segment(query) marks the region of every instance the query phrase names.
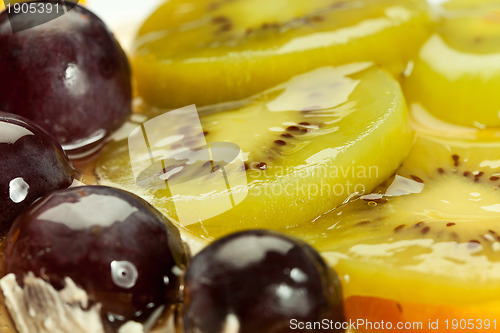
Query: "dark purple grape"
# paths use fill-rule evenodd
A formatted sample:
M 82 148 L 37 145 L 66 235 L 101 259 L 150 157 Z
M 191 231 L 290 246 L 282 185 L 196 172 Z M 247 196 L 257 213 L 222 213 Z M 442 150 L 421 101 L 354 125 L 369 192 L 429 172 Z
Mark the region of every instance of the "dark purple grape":
M 54 190 L 66 188 L 71 184 L 77 172 L 70 162 L 59 144 L 45 131 L 30 121 L 14 114 L 0 112 L 0 228 L 0 236 L 5 234 L 17 216 L 38 198 Z
M 0 16 L 0 109 L 24 116 L 35 121 L 55 137 L 67 151 L 81 151 L 102 141 L 102 138 L 120 126 L 131 111 L 131 75 L 127 57 L 118 43 L 102 21 L 87 9 L 77 5 L 67 13 L 48 22 L 23 31 L 13 33 L 6 10 Z M 29 24 L 34 15 L 11 14 L 10 18 L 16 25 Z M 50 1 L 35 1 L 45 3 Z
M 130 193 L 118 189 L 101 186 L 86 186 L 57 191 L 42 198 L 16 219 L 6 238 L 5 263 L 5 273 L 14 273 L 20 286 L 28 271 L 42 278 L 59 291 L 65 286 L 64 278 L 69 277 L 78 286 L 86 291 L 92 304 L 102 303 L 101 317 L 107 332 L 116 332 L 126 321 L 145 323 L 158 308 L 180 303 L 180 277 L 187 264 L 187 253 L 178 231 L 163 215 L 142 199 Z
M 194 257 L 186 273 L 185 280 L 185 305 L 183 319 L 186 333 L 215 333 L 235 331 L 241 333 L 256 333 L 313 332 L 315 330 L 295 329 L 295 323 L 327 320 L 331 320 L 334 328 L 336 322 L 341 324 L 344 318 L 341 288 L 338 277 L 325 263 L 313 248 L 303 242 L 272 231 L 256 230 L 237 233 L 218 240 Z M 331 332 L 342 332 L 332 328 Z

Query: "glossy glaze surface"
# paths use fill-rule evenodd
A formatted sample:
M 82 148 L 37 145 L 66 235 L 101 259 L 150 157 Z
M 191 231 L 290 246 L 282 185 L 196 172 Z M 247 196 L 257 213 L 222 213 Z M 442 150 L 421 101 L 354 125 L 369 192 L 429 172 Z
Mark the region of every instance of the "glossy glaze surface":
M 500 98 L 497 92 L 500 88 L 500 3 L 493 1 L 451 1 L 444 3 L 440 12 L 438 30 L 424 43 L 412 67 L 409 77 L 404 80 L 405 92 L 410 102 L 419 103 L 430 112 L 443 120 L 460 125 L 482 128 L 486 126 L 496 127 L 500 125 Z
M 56 192 L 43 198 L 17 219 L 6 239 L 5 272 L 15 274 L 20 285 L 27 273 L 32 272 L 59 289 L 64 288 L 64 278 L 68 277 L 87 292 L 91 304 L 102 303 L 101 315 L 107 331 L 115 331 L 128 320 L 145 323 L 156 310 L 166 309 L 180 301 L 180 277 L 187 264 L 187 255 L 177 229 L 157 211 L 138 197 L 117 189 L 92 186 L 73 188 Z
M 335 323 L 343 321 L 342 293 L 338 278 L 313 249 L 301 241 L 274 232 L 257 230 L 239 233 L 217 240 L 197 255 L 192 261 L 186 273 L 184 323 L 186 333 L 208 333 L 229 332 L 254 333 L 252 332 L 273 333 L 293 332 L 290 327 L 290 320 L 305 321 L 331 320 Z M 312 332 L 315 330 L 299 329 L 298 332 Z M 334 329 L 329 332 L 342 332 Z
M 395 175 L 376 189 L 373 194 L 355 199 L 320 218 L 306 228 L 293 228 L 288 230 L 294 235 L 300 236 L 320 250 L 342 277 L 347 298 L 360 296 L 370 298 L 393 300 L 409 306 L 403 315 L 415 318 L 419 317 L 418 302 L 423 309 L 429 303 L 429 311 L 436 307 L 435 315 L 443 319 L 451 313 L 461 315 L 485 311 L 493 315 L 498 307 L 487 305 L 495 303 L 500 293 L 497 282 L 500 277 L 500 233 L 498 229 L 500 190 L 500 174 L 498 130 L 468 128 L 445 123 L 432 117 L 418 108 L 413 108 L 411 122 L 417 130 L 417 139 L 408 157 Z M 376 307 L 376 301 L 366 301 Z
M 33 202 L 40 197 L 52 191 L 68 187 L 77 175 L 76 171 L 60 146 L 53 137 L 29 120 L 9 113 L 0 112 L 0 157 L 2 161 L 0 165 L 0 234 L 5 234 L 16 217 Z
M 243 101 L 215 106 L 200 110 L 201 122 L 186 124 L 180 121 L 162 122 L 164 111 L 154 109 L 136 118 L 145 124 L 130 125 L 131 131 L 141 134 L 111 142 L 99 159 L 96 171 L 101 184 L 121 187 L 143 196 L 162 212 L 199 237 L 211 240 L 233 231 L 251 228 L 268 228 L 282 230 L 292 225 L 303 225 L 338 205 L 355 192 L 369 192 L 381 181 L 391 175 L 406 155 L 412 140 L 412 133 L 407 123 L 405 103 L 398 84 L 389 74 L 365 62 L 336 67 L 323 67 L 295 77 L 291 80 Z M 183 149 L 190 150 L 217 142 L 232 143 L 239 147 L 247 170 L 224 168 L 228 175 L 246 178 L 247 184 L 230 187 L 231 194 L 243 195 L 243 200 L 234 205 L 227 199 L 228 189 L 225 183 L 221 186 L 208 161 L 186 168 L 182 165 L 185 161 L 172 161 L 172 155 Z M 135 168 L 162 181 L 163 189 L 140 185 Z M 147 135 L 149 146 L 138 153 L 134 148 L 139 137 L 144 143 L 143 130 Z M 166 175 L 175 168 L 180 168 L 172 180 Z M 183 218 L 178 211 L 184 208 L 186 213 Z M 209 211 L 215 212 L 208 216 L 201 213 Z
M 360 61 L 370 61 L 383 65 L 398 74 L 405 68 L 407 60 L 418 50 L 419 43 L 423 42 L 430 32 L 430 22 L 426 1 L 414 0 L 309 0 L 276 0 L 204 1 L 194 0 L 184 1 L 174 0 L 165 3 L 145 22 L 139 32 L 132 61 L 137 78 L 139 94 L 150 104 L 162 107 L 181 107 L 195 103 L 199 106 L 212 104 L 245 98 L 289 79 L 295 75 L 312 70 L 320 66 L 337 65 Z

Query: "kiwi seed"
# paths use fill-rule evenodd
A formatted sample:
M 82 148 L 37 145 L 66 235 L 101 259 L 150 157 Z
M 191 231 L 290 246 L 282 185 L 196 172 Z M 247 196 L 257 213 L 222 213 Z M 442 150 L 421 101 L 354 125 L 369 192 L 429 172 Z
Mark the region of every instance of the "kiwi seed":
M 230 19 L 224 16 L 219 16 L 212 18 L 212 23 L 219 26 L 219 27 L 215 32 L 215 34 L 220 34 L 224 32 L 230 31 L 233 27 L 233 24 Z
M 324 21 L 324 17 L 317 15 L 313 16 L 310 19 L 311 22 L 320 22 Z
M 402 229 L 406 227 L 406 226 L 407 225 L 404 224 L 400 225 L 394 228 L 394 231 L 397 232 L 401 231 Z
M 280 146 L 285 146 L 286 144 L 286 142 L 282 140 L 275 140 L 274 143 Z
M 413 175 L 411 175 L 411 178 L 415 181 L 420 183 L 424 183 L 424 182 L 420 177 Z
M 267 164 L 264 162 L 262 162 L 258 164 L 257 163 L 256 167 L 261 170 L 266 170 L 267 168 Z
M 476 174 L 475 173 L 474 182 L 479 182 L 481 176 L 482 177 L 484 174 L 484 172 L 480 172 Z
M 356 226 L 361 226 L 366 225 L 370 223 L 370 221 L 362 221 L 357 223 L 356 222 Z
M 218 16 L 213 18 L 212 19 L 212 23 L 217 24 L 223 24 L 231 21 L 226 17 L 224 16 Z

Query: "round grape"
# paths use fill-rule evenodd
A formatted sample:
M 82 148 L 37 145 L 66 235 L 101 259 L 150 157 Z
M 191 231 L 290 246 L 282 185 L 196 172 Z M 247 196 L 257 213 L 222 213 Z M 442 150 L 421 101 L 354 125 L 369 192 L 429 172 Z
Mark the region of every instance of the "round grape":
M 309 322 L 327 320 L 340 323 L 344 320 L 341 288 L 337 276 L 325 263 L 315 250 L 303 242 L 272 231 L 255 230 L 237 233 L 218 240 L 194 257 L 186 273 L 185 282 L 185 305 L 183 318 L 186 333 L 216 333 L 225 332 L 256 333 L 315 332 L 307 329 L 294 329 L 293 320 L 300 322 Z M 330 332 L 341 332 L 334 329 Z
M 50 21 L 25 30 L 13 32 L 12 26 L 29 25 L 35 16 L 27 14 L 7 14 L 7 10 L 0 14 L 0 109 L 26 117 L 36 122 L 54 136 L 68 152 L 77 155 L 101 143 L 103 138 L 122 124 L 131 111 L 131 74 L 128 60 L 124 52 L 112 34 L 100 19 L 86 8 L 76 5 L 70 11 Z M 45 5 L 51 1 L 35 1 Z
M 85 186 L 58 191 L 40 199 L 16 220 L 6 238 L 5 271 L 16 275 L 18 284 L 23 285 L 23 279 L 30 272 L 48 282 L 58 291 L 65 287 L 65 278 L 69 277 L 75 284 L 86 291 L 92 304 L 101 303 L 101 317 L 107 332 L 116 332 L 121 326 L 130 321 L 146 323 L 156 310 L 173 306 L 180 302 L 180 289 L 181 277 L 187 263 L 187 253 L 178 231 L 168 220 L 149 204 L 135 195 L 118 189 L 101 186 Z
M 58 189 L 67 188 L 78 174 L 59 144 L 48 133 L 32 122 L 19 116 L 0 111 L 0 157 L 1 161 L 0 166 L 0 235 L 4 235 L 17 216 L 39 197 Z

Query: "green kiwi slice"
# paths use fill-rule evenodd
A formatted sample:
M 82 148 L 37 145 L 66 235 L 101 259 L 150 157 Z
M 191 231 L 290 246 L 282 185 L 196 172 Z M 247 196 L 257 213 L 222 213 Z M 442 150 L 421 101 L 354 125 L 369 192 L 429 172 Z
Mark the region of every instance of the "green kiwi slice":
M 453 0 L 444 2 L 438 20 L 437 31 L 423 45 L 417 57 L 408 72 L 408 77 L 404 79 L 404 85 L 405 95 L 408 100 L 420 104 L 437 117 L 445 121 L 465 126 L 474 126 L 479 128 L 500 126 L 500 99 L 497 93 L 500 87 L 500 3 L 496 1 Z
M 371 194 L 359 197 L 325 215 L 307 227 L 288 231 L 306 239 L 319 249 L 331 262 L 344 278 L 346 296 L 360 296 L 394 300 L 402 303 L 437 304 L 451 307 L 470 306 L 496 301 L 500 292 L 500 221 L 500 144 L 492 136 L 482 135 L 473 140 L 447 138 L 420 134 L 409 156 L 395 175 Z
M 163 142 L 162 131 L 168 127 L 183 139 L 166 145 L 158 144 L 155 149 L 162 151 L 152 162 L 147 151 L 140 157 L 131 157 L 127 138 L 110 142 L 100 158 L 96 171 L 99 183 L 120 187 L 136 193 L 146 199 L 183 228 L 196 236 L 209 240 L 234 231 L 250 228 L 266 228 L 284 230 L 292 226 L 305 225 L 357 193 L 367 193 L 394 172 L 408 152 L 413 140 L 413 135 L 408 125 L 406 108 L 399 84 L 390 74 L 368 63 L 359 63 L 335 67 L 322 67 L 301 75 L 246 100 L 200 109 L 200 129 L 194 120 L 189 127 L 181 121 L 173 121 L 160 128 L 156 142 Z M 241 168 L 227 169 L 227 161 L 199 157 L 197 148 L 218 143 L 231 143 L 237 145 L 241 151 L 246 186 L 219 186 L 221 177 L 241 176 Z M 179 144 L 194 147 L 189 158 L 184 156 L 174 163 L 167 157 Z M 168 180 L 166 188 L 149 188 L 140 185 L 144 181 L 155 184 L 154 177 Z M 163 111 L 151 110 L 142 116 L 157 124 Z M 133 177 L 132 166 L 139 166 L 140 180 Z M 190 158 L 199 162 L 185 163 Z M 182 170 L 173 175 L 173 169 Z M 155 147 L 155 142 L 150 142 L 150 147 Z M 218 174 L 224 169 L 225 175 Z
M 246 98 L 287 80 L 297 74 L 304 73 L 320 66 L 337 65 L 361 61 L 371 61 L 385 66 L 398 75 L 406 66 L 408 60 L 416 54 L 419 46 L 430 33 L 431 25 L 426 1 L 422 0 L 244 0 L 172 0 L 165 3 L 147 19 L 138 34 L 132 59 L 138 85 L 139 94 L 150 104 L 161 107 L 183 107 L 194 103 L 199 106 Z

